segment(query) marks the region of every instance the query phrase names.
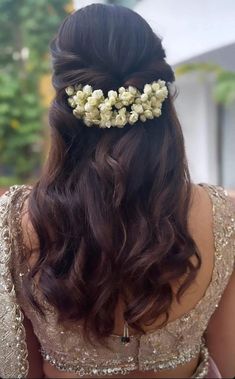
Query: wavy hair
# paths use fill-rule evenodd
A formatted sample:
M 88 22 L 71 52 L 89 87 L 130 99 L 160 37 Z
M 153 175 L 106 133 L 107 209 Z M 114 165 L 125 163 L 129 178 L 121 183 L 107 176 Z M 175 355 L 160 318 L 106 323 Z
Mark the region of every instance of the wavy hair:
M 163 326 L 167 321 L 173 297 L 172 282 L 180 278 L 184 279 L 177 293 L 178 300 L 194 279 L 201 263 L 199 252 L 189 232 L 187 221 L 191 195 L 191 184 L 185 155 L 184 142 L 180 125 L 173 104 L 174 96 L 171 85 L 174 80 L 174 74 L 170 65 L 166 62 L 161 40 L 141 16 L 126 7 L 94 4 L 74 12 L 65 19 L 51 44 L 53 71 L 53 83 L 56 93 L 50 108 L 49 119 L 51 130 L 50 150 L 39 180 L 35 183 L 29 196 L 28 207 L 29 216 L 39 240 L 38 259 L 28 276 L 25 285 L 28 296 L 35 308 L 44 316 L 46 312 L 34 297 L 30 285 L 34 276 L 39 273 L 39 286 L 47 301 L 58 310 L 59 322 L 67 324 L 75 321 L 83 323 L 84 336 L 89 339 L 90 332 L 102 341 L 114 330 L 114 310 L 119 299 L 123 299 L 125 306 L 123 317 L 133 329 L 144 332 L 143 325 L 149 325 L 160 316 L 164 316 Z M 143 91 L 144 85 L 158 79 L 166 80 L 170 94 L 163 104 L 162 115 L 158 118 L 119 128 L 102 129 L 85 126 L 82 121 L 75 118 L 67 102 L 65 87 L 79 83 L 92 85 L 94 89 L 102 89 L 106 94 L 108 90 L 131 85 Z

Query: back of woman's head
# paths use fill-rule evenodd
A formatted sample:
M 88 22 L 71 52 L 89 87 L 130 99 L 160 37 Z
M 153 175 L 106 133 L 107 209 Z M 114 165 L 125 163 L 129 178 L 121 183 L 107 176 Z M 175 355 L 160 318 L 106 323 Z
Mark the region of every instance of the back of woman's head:
M 114 326 L 114 308 L 121 297 L 126 305 L 124 317 L 132 327 L 142 330 L 141 326 L 154 320 L 164 313 L 167 321 L 168 313 L 173 297 L 171 282 L 186 273 L 186 278 L 178 292 L 179 297 L 192 281 L 200 264 L 200 258 L 187 226 L 187 218 L 190 196 L 190 183 L 181 130 L 172 101 L 171 84 L 174 80 L 174 73 L 165 60 L 165 54 L 160 38 L 155 35 L 149 25 L 135 12 L 120 6 L 95 4 L 79 10 L 66 18 L 51 44 L 53 67 L 53 83 L 56 93 L 50 111 L 51 139 L 50 153 L 41 176 L 31 192 L 29 200 L 29 215 L 40 242 L 39 259 L 31 273 L 32 277 L 40 270 L 40 288 L 48 301 L 58 309 L 61 322 L 84 320 L 85 337 L 88 330 L 101 338 L 110 334 Z M 163 104 L 161 117 L 118 128 L 103 129 L 96 127 L 86 127 L 82 120 L 75 118 L 68 103 L 65 88 L 70 85 L 89 84 L 95 89 L 102 89 L 104 93 L 122 87 L 132 86 L 142 91 L 145 84 L 159 79 L 166 81 L 169 93 Z M 42 307 L 34 300 L 30 288 L 30 275 L 25 284 L 29 297 L 37 309 L 43 313 Z M 197 265 L 191 264 L 193 255 L 197 256 Z

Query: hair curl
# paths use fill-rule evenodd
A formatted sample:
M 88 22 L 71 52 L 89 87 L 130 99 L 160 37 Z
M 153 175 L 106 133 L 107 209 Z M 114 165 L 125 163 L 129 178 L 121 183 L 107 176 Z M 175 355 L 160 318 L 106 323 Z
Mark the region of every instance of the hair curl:
M 59 322 L 84 321 L 84 336 L 88 338 L 90 331 L 102 341 L 114 330 L 114 310 L 120 296 L 125 303 L 124 318 L 136 330 L 143 332 L 143 325 L 150 324 L 161 315 L 165 315 L 166 324 L 173 297 L 171 282 L 186 275 L 177 293 L 177 300 L 193 281 L 202 261 L 188 229 L 187 220 L 191 194 L 191 184 L 185 154 L 182 132 L 174 107 L 172 94 L 164 101 L 161 116 L 145 123 L 137 122 L 134 126 L 127 125 L 123 128 L 100 129 L 96 127 L 86 128 L 81 120 L 76 119 L 67 103 L 65 87 L 79 83 L 92 85 L 94 89 L 110 90 L 131 85 L 141 90 L 145 84 L 159 79 L 166 80 L 169 90 L 174 78 L 173 70 L 165 60 L 165 52 L 159 38 L 141 16 L 127 8 L 109 5 L 93 4 L 75 12 L 65 19 L 51 45 L 53 68 L 53 83 L 56 94 L 50 109 L 51 142 L 49 155 L 39 180 L 34 185 L 29 197 L 28 208 L 30 220 L 37 234 L 40 244 L 38 260 L 31 271 L 25 284 L 29 298 L 40 313 L 45 314 L 42 306 L 34 299 L 30 287 L 30 282 L 35 275 L 40 272 L 39 286 L 44 296 L 59 312 Z M 192 264 L 192 256 L 196 256 L 196 264 Z

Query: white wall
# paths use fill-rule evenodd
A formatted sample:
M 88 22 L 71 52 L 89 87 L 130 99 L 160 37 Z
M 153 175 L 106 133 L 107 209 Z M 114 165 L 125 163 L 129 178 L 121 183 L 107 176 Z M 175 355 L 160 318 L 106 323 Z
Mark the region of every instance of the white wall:
M 97 0 L 98 1 L 94 0 L 74 0 L 75 9 L 78 9 L 84 7 L 93 3 L 103 3 L 106 1 L 99 0 L 101 1 Z
M 218 167 L 217 162 L 218 158 L 217 153 L 217 117 L 216 106 L 212 97 L 212 79 L 206 79 L 202 80 L 199 75 L 195 74 L 188 74 L 178 78 L 176 84 L 179 91 L 179 94 L 175 102 L 176 109 L 179 117 L 185 138 L 186 150 L 192 179 L 196 182 L 203 182 L 218 183 Z
M 234 42 L 235 40 L 235 0 L 145 0 L 141 0 L 134 9 L 148 21 L 156 33 L 163 37 L 163 44 L 166 50 L 168 60 L 170 64 L 175 64 L 192 57 Z

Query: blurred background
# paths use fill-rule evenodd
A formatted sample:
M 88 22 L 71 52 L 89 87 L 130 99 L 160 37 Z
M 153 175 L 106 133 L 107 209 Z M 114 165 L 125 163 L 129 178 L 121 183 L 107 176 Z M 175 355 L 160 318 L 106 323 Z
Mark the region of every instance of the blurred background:
M 167 54 L 167 61 L 173 66 L 176 76 L 176 86 L 179 93 L 175 103 L 183 129 L 192 179 L 196 182 L 207 182 L 222 185 L 235 195 L 235 0 L 229 0 L 163 0 L 118 0 L 114 1 L 62 0 L 0 0 L 0 171 L 0 192 L 4 192 L 9 185 L 35 182 L 40 174 L 42 165 L 48 152 L 49 130 L 47 119 L 47 110 L 53 95 L 50 79 L 50 61 L 48 45 L 62 20 L 72 11 L 95 2 L 119 4 L 132 8 L 144 17 L 161 38 Z

